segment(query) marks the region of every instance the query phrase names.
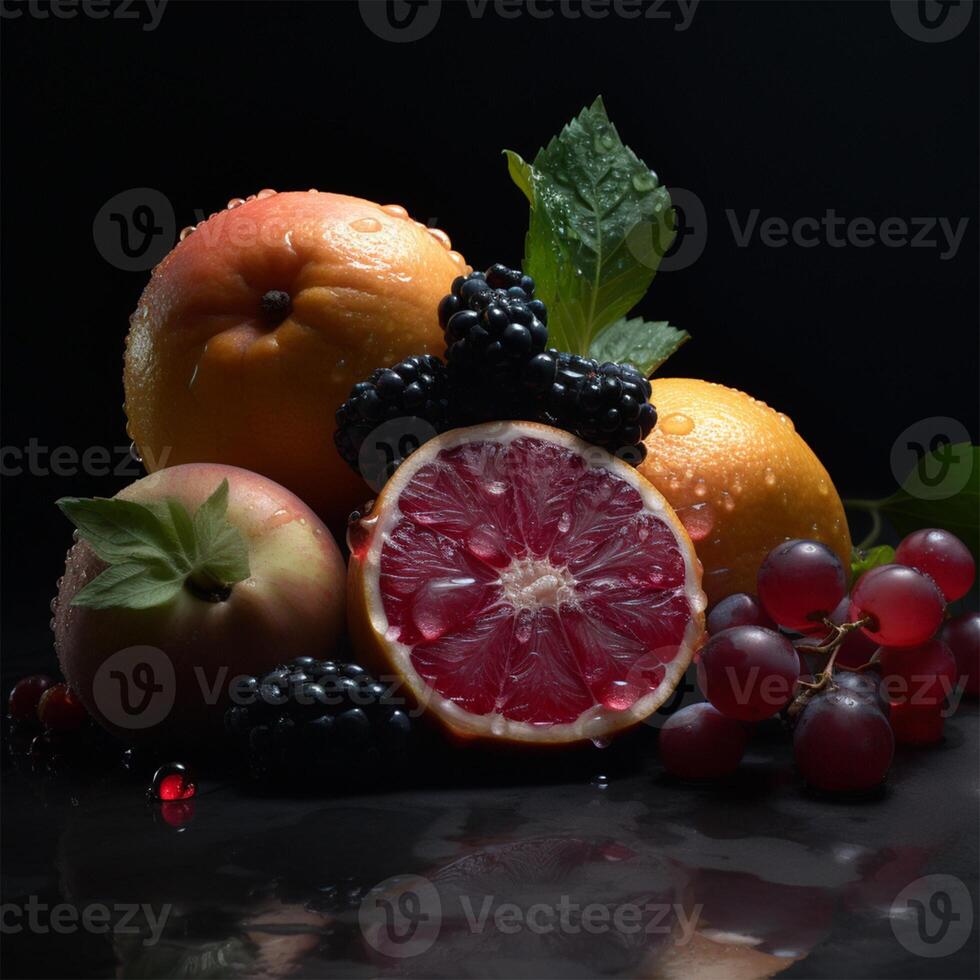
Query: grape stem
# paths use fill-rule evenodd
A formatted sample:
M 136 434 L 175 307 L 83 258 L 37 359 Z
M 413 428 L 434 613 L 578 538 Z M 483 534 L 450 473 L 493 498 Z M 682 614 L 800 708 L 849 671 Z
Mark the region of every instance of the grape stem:
M 871 526 L 865 538 L 856 546 L 858 550 L 866 550 L 874 545 L 880 535 L 882 528 L 882 520 L 879 506 L 880 502 L 875 500 L 853 499 L 848 499 L 843 501 L 845 508 L 863 511 L 869 514 L 871 519 Z
M 798 685 L 809 692 L 808 697 L 826 687 L 832 676 L 837 656 L 844 639 L 849 633 L 869 623 L 871 618 L 865 617 L 854 622 L 836 624 L 827 617 L 823 617 L 821 621 L 831 632 L 818 646 L 806 646 L 802 640 L 793 645 L 799 650 L 828 656 L 828 660 L 821 671 L 815 677 L 813 682 L 799 681 Z M 874 663 L 874 657 L 869 663 L 857 668 L 859 672 Z

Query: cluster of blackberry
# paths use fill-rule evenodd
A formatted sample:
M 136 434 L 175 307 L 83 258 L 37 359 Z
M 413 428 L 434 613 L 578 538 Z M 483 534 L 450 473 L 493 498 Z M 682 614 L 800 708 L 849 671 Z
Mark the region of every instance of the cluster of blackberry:
M 511 419 L 541 422 L 568 431 L 637 465 L 646 456 L 643 441 L 657 421 L 649 382 L 629 364 L 605 363 L 548 348 L 547 310 L 544 303 L 534 297 L 535 285 L 532 277 L 498 264 L 484 271 L 458 277 L 437 310 L 446 343 L 446 365 L 433 357 L 411 358 L 390 370 L 376 370 L 368 381 L 355 385 L 348 400 L 337 412 L 336 445 L 347 462 L 357 470 L 360 447 L 370 432 L 387 419 L 414 415 L 428 422 L 437 433 L 456 426 Z M 404 365 L 415 369 L 421 379 L 405 385 Z
M 253 776 L 265 782 L 292 782 L 321 775 L 352 784 L 370 781 L 382 759 L 386 766 L 396 767 L 409 753 L 412 730 L 411 718 L 385 686 L 374 679 L 359 665 L 303 657 L 277 667 L 261 677 L 248 677 L 237 692 L 237 703 L 226 710 L 224 721 L 227 735 L 243 750 Z

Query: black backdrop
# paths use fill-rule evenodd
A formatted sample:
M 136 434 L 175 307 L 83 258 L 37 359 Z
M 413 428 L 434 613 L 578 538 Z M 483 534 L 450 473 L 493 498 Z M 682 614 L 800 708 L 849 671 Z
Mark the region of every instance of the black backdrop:
M 700 2 L 686 30 L 677 4 L 641 0 L 640 11 L 673 19 L 585 18 L 581 3 L 539 4 L 510 19 L 492 5 L 445 1 L 433 30 L 415 43 L 391 43 L 369 30 L 358 3 L 169 2 L 154 30 L 145 3 L 115 7 L 104 20 L 68 0 L 57 16 L 45 0 L 31 6 L 3 4 L 3 197 L 2 306 L 4 447 L 123 445 L 121 358 L 124 333 L 147 273 L 120 270 L 104 258 L 93 240 L 93 219 L 108 199 L 132 187 L 155 188 L 171 202 L 178 226 L 262 187 L 330 189 L 403 204 L 421 220 L 435 219 L 474 265 L 519 261 L 527 212 L 498 152 L 506 145 L 529 155 L 599 92 L 623 136 L 668 184 L 693 191 L 704 204 L 707 232 L 705 252 L 689 267 L 659 276 L 641 312 L 685 326 L 696 338 L 669 365 L 666 373 L 706 377 L 745 389 L 790 414 L 846 494 L 884 494 L 894 489 L 888 454 L 901 429 L 924 416 L 953 416 L 977 434 L 977 62 L 979 11 L 959 37 L 927 44 L 901 29 L 888 2 Z M 70 530 L 51 504 L 61 494 L 112 494 L 126 479 L 23 474 L 3 476 L 3 609 L 6 638 L 44 649 L 43 624 Z M 738 246 L 725 209 L 742 225 L 755 208 L 761 217 L 822 217 L 831 209 L 844 218 L 941 218 L 969 223 L 955 256 L 948 256 L 938 227 L 928 237 L 939 247 L 797 247 Z

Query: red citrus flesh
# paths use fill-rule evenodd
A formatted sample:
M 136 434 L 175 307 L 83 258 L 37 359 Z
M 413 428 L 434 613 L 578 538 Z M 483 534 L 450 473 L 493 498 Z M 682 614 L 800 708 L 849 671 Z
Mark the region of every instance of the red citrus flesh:
M 700 590 L 700 570 L 682 525 L 654 488 L 621 462 L 561 432 L 532 424 L 505 423 L 449 433 L 410 458 L 411 474 L 399 472 L 379 503 L 382 541 L 372 542 L 378 577 L 368 576 L 381 603 L 371 620 L 391 661 L 421 687 L 454 705 L 459 727 L 480 733 L 481 720 L 493 719 L 489 733 L 534 740 L 533 729 L 568 728 L 564 738 L 593 737 L 649 714 L 673 689 L 701 635 L 704 598 Z M 371 561 L 354 547 L 354 562 Z M 625 713 L 629 717 L 617 724 L 609 716 Z

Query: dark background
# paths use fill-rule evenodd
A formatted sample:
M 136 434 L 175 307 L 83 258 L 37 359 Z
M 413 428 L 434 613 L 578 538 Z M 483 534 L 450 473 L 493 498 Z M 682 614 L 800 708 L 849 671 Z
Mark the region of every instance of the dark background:
M 898 28 L 887 2 L 700 3 L 686 32 L 659 20 L 501 18 L 491 9 L 475 19 L 465 3 L 444 3 L 438 26 L 417 43 L 393 44 L 372 34 L 354 3 L 169 2 L 157 30 L 145 32 L 137 20 L 39 17 L 8 1 L 1 25 L 3 58 L 2 445 L 117 446 L 125 444 L 120 363 L 127 323 L 148 274 L 120 271 L 102 257 L 93 240 L 93 219 L 108 198 L 131 187 L 158 188 L 172 203 L 179 226 L 263 187 L 333 190 L 404 205 L 420 220 L 435 219 L 474 266 L 520 261 L 527 205 L 506 175 L 503 146 L 529 156 L 599 92 L 623 137 L 669 186 L 688 188 L 703 200 L 709 229 L 705 252 L 690 268 L 660 275 L 640 311 L 688 328 L 695 339 L 670 362 L 664 373 L 705 377 L 742 388 L 791 415 L 846 495 L 883 495 L 895 489 L 888 454 L 901 429 L 920 418 L 943 415 L 960 419 L 977 441 L 977 46 L 980 15 L 955 39 L 932 45 L 913 40 Z M 128 479 L 21 475 L 3 477 L 3 611 L 5 640 L 50 655 L 42 629 L 71 529 L 51 504 L 60 495 L 111 495 Z M 732 208 L 742 222 L 753 207 L 764 217 L 845 216 L 971 219 L 956 258 L 942 261 L 939 248 L 737 246 L 724 211 Z

